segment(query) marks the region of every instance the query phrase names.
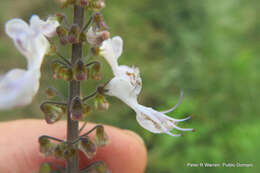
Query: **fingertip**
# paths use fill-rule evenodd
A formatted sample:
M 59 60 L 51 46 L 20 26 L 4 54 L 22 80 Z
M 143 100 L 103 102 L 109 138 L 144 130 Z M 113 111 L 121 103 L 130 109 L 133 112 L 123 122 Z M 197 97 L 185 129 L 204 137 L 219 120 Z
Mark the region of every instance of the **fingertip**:
M 117 128 L 109 126 L 105 126 L 105 130 L 109 137 L 109 142 L 107 146 L 98 149 L 96 156 L 93 159 L 93 161 L 103 160 L 111 171 L 111 172 L 116 173 L 143 173 L 145 169 L 146 165 L 147 157 L 147 151 L 144 144 L 143 140 L 140 136 L 133 132 L 128 130 L 124 130 Z M 89 160 L 84 157 L 81 152 L 82 164 L 85 165 L 89 164 Z

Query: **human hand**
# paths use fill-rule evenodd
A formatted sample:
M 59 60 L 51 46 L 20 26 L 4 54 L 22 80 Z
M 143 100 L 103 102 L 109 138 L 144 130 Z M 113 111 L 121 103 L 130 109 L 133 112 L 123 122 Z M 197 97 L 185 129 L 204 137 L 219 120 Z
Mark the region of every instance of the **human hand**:
M 45 158 L 40 154 L 39 150 L 38 137 L 42 135 L 47 135 L 63 139 L 65 139 L 66 125 L 66 121 L 61 121 L 53 125 L 47 125 L 43 120 L 19 120 L 15 121 L 5 122 L 0 123 L 0 173 L 37 173 L 41 164 L 45 161 L 55 162 L 60 165 L 65 163 L 54 158 Z M 109 137 L 109 144 L 104 147 L 98 148 L 96 156 L 90 160 L 85 157 L 82 152 L 79 154 L 80 164 L 80 168 L 86 167 L 89 163 L 100 160 L 104 161 L 112 173 L 143 173 L 145 168 L 147 159 L 145 146 L 141 138 L 132 131 L 119 129 L 111 126 L 104 126 L 105 130 Z M 96 125 L 89 123 L 84 131 L 89 130 Z

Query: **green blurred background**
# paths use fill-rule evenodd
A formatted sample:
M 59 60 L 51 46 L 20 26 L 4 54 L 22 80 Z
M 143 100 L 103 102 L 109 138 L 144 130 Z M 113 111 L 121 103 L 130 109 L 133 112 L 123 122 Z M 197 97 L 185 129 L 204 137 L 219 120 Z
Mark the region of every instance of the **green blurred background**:
M 175 138 L 165 135 L 159 135 L 153 134 L 143 129 L 136 123 L 134 111 L 115 98 L 108 98 L 111 104 L 110 109 L 106 112 L 95 112 L 90 116 L 91 121 L 108 124 L 135 131 L 143 137 L 149 151 L 147 173 L 177 173 L 236 172 L 255 173 L 260 171 L 260 149 L 259 129 L 260 123 L 259 111 L 260 97 L 259 89 L 260 83 L 260 61 L 259 57 L 260 49 L 260 0 L 254 0 L 149 0 L 132 0 L 128 1 L 115 0 L 106 2 L 107 7 L 102 11 L 109 26 L 112 35 L 120 35 L 124 40 L 124 52 L 119 61 L 122 64 L 135 65 L 140 68 L 143 81 L 143 89 L 138 101 L 144 105 L 152 107 L 158 110 L 164 110 L 176 104 L 181 88 L 184 92 L 184 100 L 177 110 L 169 115 L 173 117 L 182 118 L 192 114 L 196 115 L 193 119 L 180 125 L 184 127 L 195 127 L 196 133 L 186 133 L 185 137 Z M 27 20 L 33 13 L 44 17 L 57 11 L 57 5 L 54 0 L 1 0 L 0 13 L 0 72 L 3 73 L 14 67 L 26 67 L 25 59 L 15 50 L 12 42 L 4 33 L 4 24 L 9 18 L 18 17 Z M 39 109 L 39 104 L 45 99 L 44 90 L 49 86 L 56 86 L 62 93 L 66 94 L 67 84 L 62 81 L 50 81 L 51 72 L 47 69 L 53 57 L 46 57 L 42 68 L 41 89 L 31 105 L 26 107 L 0 113 L 0 120 L 5 121 L 26 118 L 44 118 Z M 253 168 L 193 168 L 187 167 L 187 163 L 250 163 L 254 164 Z M 104 63 L 103 74 L 103 82 L 112 77 L 112 72 L 104 60 L 99 58 Z M 93 91 L 97 82 L 89 81 L 84 84 L 83 95 Z M 62 54 L 70 55 L 70 52 L 62 51 Z

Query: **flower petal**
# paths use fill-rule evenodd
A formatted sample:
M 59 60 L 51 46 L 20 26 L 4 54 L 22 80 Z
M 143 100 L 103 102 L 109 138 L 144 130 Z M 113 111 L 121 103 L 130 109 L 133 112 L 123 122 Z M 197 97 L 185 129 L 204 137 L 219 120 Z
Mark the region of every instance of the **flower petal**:
M 20 19 L 15 18 L 13 19 L 12 19 L 7 22 L 6 21 L 5 27 L 5 31 L 9 37 L 14 38 L 18 37 L 16 36 L 18 35 L 24 32 L 24 33 L 28 33 L 30 30 L 29 25 L 24 21 Z
M 101 52 L 100 52 L 103 57 L 104 55 L 104 57 L 110 65 L 112 69 L 114 74 L 115 74 L 116 76 L 118 67 L 118 63 L 117 61 L 120 56 L 122 53 L 123 42 L 121 38 L 122 37 L 117 36 L 110 39 L 106 39 L 108 40 L 103 41 L 102 46 L 100 48 Z
M 30 70 L 26 71 L 21 69 L 14 69 L 9 71 L 6 75 L 1 78 L 0 83 L 0 109 L 3 110 L 26 105 L 30 103 L 31 103 L 32 100 L 37 91 L 38 91 L 39 85 L 40 72 L 37 70 Z
M 31 29 L 30 28 L 27 23 L 20 19 L 12 19 L 7 22 L 6 21 L 5 27 L 5 31 L 8 36 L 13 39 L 14 43 L 17 48 L 23 55 L 27 57 L 29 56 L 28 53 L 29 47 L 30 47 L 27 40 L 28 40 L 28 36 L 34 35 Z
M 50 17 L 45 21 L 41 20 L 38 15 L 33 15 L 30 19 L 30 26 L 33 31 L 34 29 L 34 32 L 43 34 L 44 35 L 47 37 L 53 37 L 56 33 L 56 29 L 59 25 L 59 23 L 56 19 L 55 17 Z
M 5 26 L 5 30 L 8 36 L 12 38 L 14 43 L 17 48 L 27 59 L 27 65 L 29 69 L 34 68 L 40 68 L 40 66 L 42 62 L 44 56 L 48 50 L 50 45 L 49 44 L 48 40 L 41 34 L 43 33 L 33 31 L 23 20 L 19 19 L 12 19 L 7 22 Z M 38 16 L 35 16 L 31 18 L 38 21 Z
M 130 106 L 131 105 L 136 103 L 137 101 L 137 96 L 135 92 L 134 93 L 134 88 L 129 82 L 129 81 L 124 78 L 120 77 L 113 77 L 105 87 L 105 90 L 107 90 L 106 94 L 112 96 L 114 96 L 118 98 Z

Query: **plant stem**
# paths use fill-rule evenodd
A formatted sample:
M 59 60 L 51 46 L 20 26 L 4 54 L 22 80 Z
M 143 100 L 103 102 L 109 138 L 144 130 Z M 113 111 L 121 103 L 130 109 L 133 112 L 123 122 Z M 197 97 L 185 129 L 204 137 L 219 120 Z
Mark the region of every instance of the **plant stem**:
M 67 142 L 69 142 L 73 141 L 78 138 L 78 128 L 79 126 L 78 121 L 73 121 L 71 118 L 69 108 L 72 100 L 75 96 L 79 96 L 80 94 L 80 82 L 78 81 L 72 80 L 69 84 L 69 96 L 68 107 L 67 126 Z M 81 29 L 82 28 L 84 20 L 84 9 L 76 5 L 74 5 L 74 16 L 73 23 L 78 25 Z M 82 45 L 83 44 L 79 43 L 77 44 L 73 44 L 72 47 L 72 53 L 71 64 L 75 64 L 76 61 L 82 57 Z M 67 173 L 78 173 L 78 154 L 76 154 L 73 158 L 67 161 Z

